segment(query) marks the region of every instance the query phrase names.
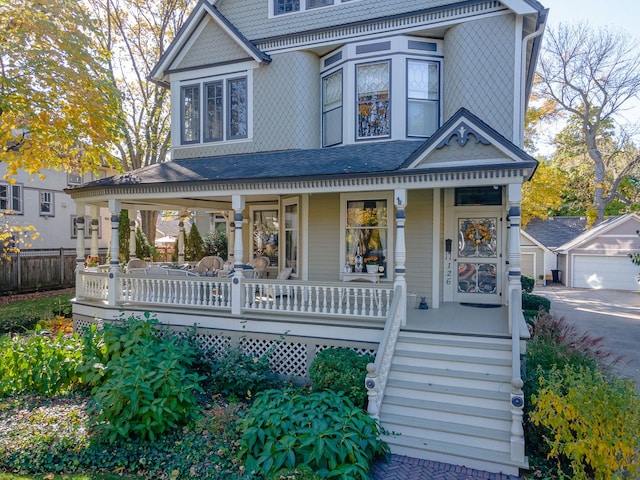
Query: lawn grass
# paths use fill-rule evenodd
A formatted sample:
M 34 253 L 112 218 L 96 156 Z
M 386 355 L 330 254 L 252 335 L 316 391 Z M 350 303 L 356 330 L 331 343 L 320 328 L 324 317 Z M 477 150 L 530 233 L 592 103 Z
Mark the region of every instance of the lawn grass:
M 52 319 L 54 315 L 52 311 L 62 303 L 66 303 L 75 296 L 75 293 L 57 293 L 53 292 L 49 292 L 33 297 L 31 295 L 25 299 L 19 299 L 4 304 L 0 304 L 0 318 L 11 318 L 25 315 L 34 316 L 42 320 Z

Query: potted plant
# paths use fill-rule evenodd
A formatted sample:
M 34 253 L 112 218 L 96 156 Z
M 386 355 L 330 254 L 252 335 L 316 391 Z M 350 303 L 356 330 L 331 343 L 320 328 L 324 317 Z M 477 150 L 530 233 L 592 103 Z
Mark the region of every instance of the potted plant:
M 100 263 L 100 258 L 97 256 L 87 256 L 85 263 L 87 270 L 92 271 L 97 271 L 97 268 Z
M 367 272 L 368 273 L 377 273 L 378 271 L 378 257 L 376 256 L 369 256 L 364 259 L 364 262 L 366 266 Z

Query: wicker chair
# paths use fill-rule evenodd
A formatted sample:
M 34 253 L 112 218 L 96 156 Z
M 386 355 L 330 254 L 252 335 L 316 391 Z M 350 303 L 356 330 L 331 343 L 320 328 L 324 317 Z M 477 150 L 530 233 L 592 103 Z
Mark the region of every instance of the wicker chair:
M 126 268 L 127 273 L 133 269 L 145 268 L 149 267 L 148 263 L 145 261 L 137 258 L 133 258 L 128 261 Z
M 221 257 L 217 256 L 206 256 L 201 259 L 195 267 L 194 270 L 197 273 L 201 275 L 205 275 L 209 273 L 215 274 L 223 268 L 224 262 Z
M 263 278 L 265 274 L 266 270 L 270 263 L 270 259 L 265 256 L 258 256 L 249 262 L 249 265 L 254 269 L 253 274 L 253 278 Z

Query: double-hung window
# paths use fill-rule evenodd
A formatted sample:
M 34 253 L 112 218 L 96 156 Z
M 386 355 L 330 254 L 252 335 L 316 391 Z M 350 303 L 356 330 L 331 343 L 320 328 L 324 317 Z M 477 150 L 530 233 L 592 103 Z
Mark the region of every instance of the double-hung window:
M 342 70 L 337 71 L 324 77 L 322 81 L 323 107 L 322 113 L 323 129 L 323 146 L 330 146 L 342 143 L 343 121 L 343 77 Z
M 182 86 L 180 95 L 181 109 L 181 144 L 194 144 L 204 142 L 214 142 L 247 138 L 249 129 L 249 105 L 247 77 L 240 77 L 206 81 L 201 83 Z
M 40 210 L 39 212 L 41 216 L 54 216 L 54 193 L 49 191 L 40 191 Z
M 407 60 L 407 136 L 431 136 L 439 126 L 439 80 L 438 63 L 433 61 L 413 60 Z
M 271 0 L 273 3 L 273 11 L 274 15 L 279 15 L 309 10 L 321 7 L 336 5 L 348 2 L 353 0 Z
M 388 137 L 390 133 L 390 61 L 386 61 L 377 63 L 358 65 L 356 70 L 357 100 L 357 139 L 376 137 Z
M 1 183 L 0 186 L 0 211 L 12 214 L 19 214 L 23 213 L 23 192 L 22 185 L 5 183 Z

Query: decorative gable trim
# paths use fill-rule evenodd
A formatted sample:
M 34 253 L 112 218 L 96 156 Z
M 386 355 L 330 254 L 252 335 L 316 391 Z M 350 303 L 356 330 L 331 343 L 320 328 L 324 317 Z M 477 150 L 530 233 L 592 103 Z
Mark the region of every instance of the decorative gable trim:
M 184 49 L 188 47 L 193 36 L 201 27 L 203 20 L 208 17 L 244 50 L 251 59 L 259 63 L 271 63 L 271 57 L 262 51 L 251 42 L 213 5 L 207 0 L 201 0 L 198 4 L 176 36 L 174 40 L 160 59 L 152 71 L 149 77 L 151 80 L 160 83 L 166 83 L 165 77 L 170 71 L 171 66 L 184 55 Z
M 434 153 L 454 146 L 467 149 L 474 145 L 492 146 L 501 157 L 492 159 L 476 160 L 468 160 L 464 162 L 469 168 L 473 168 L 480 164 L 487 165 L 501 165 L 507 169 L 511 163 L 515 167 L 530 169 L 530 178 L 538 164 L 537 160 L 515 145 L 479 118 L 464 108 L 461 108 L 417 150 L 403 163 L 401 169 L 416 169 L 445 167 L 447 163 L 440 163 L 430 158 Z
M 293 34 L 254 40 L 256 44 L 262 49 L 270 52 L 337 41 L 377 33 L 402 31 L 407 32 L 418 29 L 424 29 L 425 25 L 437 26 L 456 22 L 468 17 L 508 11 L 508 7 L 497 0 L 489 0 L 482 2 L 442 7 L 434 7 L 410 14 L 400 14 L 344 25 L 337 28 L 325 28 Z

